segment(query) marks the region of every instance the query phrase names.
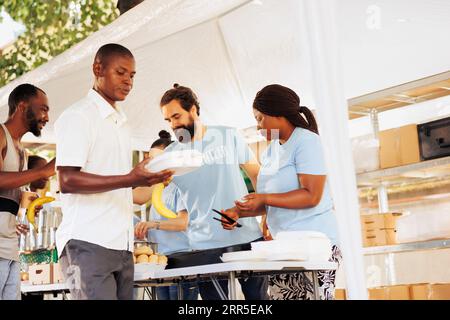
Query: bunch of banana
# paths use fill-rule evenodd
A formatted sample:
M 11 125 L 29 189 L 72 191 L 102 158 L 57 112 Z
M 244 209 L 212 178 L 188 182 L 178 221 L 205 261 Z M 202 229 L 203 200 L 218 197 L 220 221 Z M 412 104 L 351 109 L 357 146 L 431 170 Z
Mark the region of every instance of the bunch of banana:
M 154 189 L 152 193 L 152 204 L 155 208 L 158 213 L 162 216 L 171 219 L 171 218 L 175 218 L 178 216 L 174 212 L 167 208 L 162 200 L 162 193 L 165 187 L 164 183 L 159 183 L 154 186 Z
M 35 210 L 37 206 L 42 206 L 43 204 L 51 202 L 55 200 L 55 198 L 51 197 L 42 197 L 36 199 L 29 204 L 27 211 L 27 218 L 30 224 L 31 223 L 34 227 L 34 228 L 38 233 L 38 229 L 35 222 Z

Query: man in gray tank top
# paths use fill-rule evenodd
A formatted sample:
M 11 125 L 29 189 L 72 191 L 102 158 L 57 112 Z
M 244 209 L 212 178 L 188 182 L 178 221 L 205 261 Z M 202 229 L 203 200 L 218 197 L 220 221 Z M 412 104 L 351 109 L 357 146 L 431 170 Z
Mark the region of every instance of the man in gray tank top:
M 55 174 L 55 160 L 41 168 L 27 170 L 27 156 L 20 142 L 24 134 L 30 132 L 37 137 L 41 135 L 41 130 L 49 120 L 48 116 L 49 108 L 46 94 L 40 89 L 30 84 L 23 84 L 16 87 L 11 93 L 8 100 L 9 112 L 7 121 L 0 125 L 0 300 L 11 300 L 20 298 L 20 273 L 18 239 L 16 231 L 16 217 L 21 199 L 21 188 L 26 185 L 36 180 L 49 177 Z

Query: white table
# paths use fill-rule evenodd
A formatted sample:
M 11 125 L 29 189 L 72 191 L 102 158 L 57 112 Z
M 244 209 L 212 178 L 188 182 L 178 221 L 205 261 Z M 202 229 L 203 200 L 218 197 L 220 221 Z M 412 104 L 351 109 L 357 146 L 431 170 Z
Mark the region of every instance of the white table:
M 62 293 L 64 299 L 67 299 L 66 292 L 68 292 L 69 288 L 67 284 L 66 283 L 48 284 L 34 285 L 28 282 L 21 281 L 21 292 L 25 294 L 53 294 Z
M 224 275 L 228 277 L 230 289 L 229 292 L 229 299 L 236 300 L 236 290 L 235 281 L 236 277 L 244 273 L 249 272 L 253 275 L 267 275 L 275 272 L 279 273 L 302 272 L 311 272 L 313 276 L 313 287 L 315 299 L 320 299 L 319 294 L 319 288 L 317 272 L 323 270 L 337 270 L 337 264 L 332 262 L 296 261 L 241 261 L 239 262 L 232 262 L 212 264 L 181 268 L 169 269 L 153 273 L 148 280 L 135 281 L 136 286 L 152 286 L 159 280 L 171 282 L 190 279 L 207 278 L 211 280 L 222 299 L 227 299 L 217 280 L 217 276 Z M 181 295 L 181 284 L 179 282 L 178 290 Z
M 305 272 L 312 272 L 313 276 L 313 287 L 315 299 L 319 299 L 319 288 L 317 272 L 323 270 L 336 270 L 338 264 L 331 262 L 297 261 L 241 261 L 239 262 L 232 262 L 212 264 L 181 268 L 168 269 L 161 271 L 157 271 L 151 274 L 148 279 L 144 280 L 135 281 L 135 285 L 139 287 L 153 287 L 157 285 L 171 285 L 178 282 L 178 291 L 180 297 L 182 290 L 181 283 L 186 280 L 199 278 L 204 279 L 211 280 L 222 299 L 227 299 L 217 280 L 218 276 L 224 275 L 228 278 L 230 289 L 228 298 L 232 300 L 236 299 L 236 293 L 235 278 L 247 273 L 254 275 L 265 275 L 274 273 Z M 21 282 L 21 289 L 22 293 L 57 293 L 62 292 L 63 294 L 69 290 L 67 284 L 63 283 L 42 285 L 32 285 L 26 282 Z

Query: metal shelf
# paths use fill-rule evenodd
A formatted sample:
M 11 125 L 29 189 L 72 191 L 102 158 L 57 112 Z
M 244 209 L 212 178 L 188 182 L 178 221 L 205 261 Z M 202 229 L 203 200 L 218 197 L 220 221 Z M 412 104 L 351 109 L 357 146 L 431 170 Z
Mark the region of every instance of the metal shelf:
M 396 253 L 412 251 L 428 250 L 437 249 L 441 249 L 450 248 L 450 239 L 446 239 L 442 240 L 435 240 L 419 242 L 406 243 L 395 245 L 373 247 L 363 248 L 364 255 L 375 255 L 392 253 Z
M 374 171 L 357 174 L 357 182 L 359 187 L 378 185 L 382 183 L 387 185 L 392 184 L 411 181 L 410 182 L 418 181 L 429 178 L 436 178 L 443 177 L 447 175 L 450 176 L 450 156 L 442 158 L 424 161 L 408 165 Z
M 450 70 L 442 73 L 431 76 L 406 83 L 354 98 L 348 100 L 349 117 L 352 119 L 368 115 L 375 110 L 377 112 L 381 112 L 407 106 L 413 104 L 449 95 L 450 95 Z

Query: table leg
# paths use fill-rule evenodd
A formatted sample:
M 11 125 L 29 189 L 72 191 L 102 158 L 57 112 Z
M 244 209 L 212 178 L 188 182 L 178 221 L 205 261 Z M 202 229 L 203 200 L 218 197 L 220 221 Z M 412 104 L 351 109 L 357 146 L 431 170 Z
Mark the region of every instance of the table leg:
M 228 299 L 219 283 L 215 277 L 211 276 L 210 278 L 215 288 L 220 296 L 222 300 L 228 300 Z
M 183 285 L 182 281 L 179 281 L 177 284 L 177 292 L 178 300 L 183 300 L 183 288 L 182 283 Z
M 147 296 L 150 300 L 154 300 L 154 296 L 153 298 L 152 293 L 150 289 L 148 288 L 150 287 L 144 287 L 144 296 L 147 295 Z M 145 301 L 145 296 L 144 299 Z
M 157 300 L 156 293 L 156 289 L 153 285 L 151 288 L 151 292 L 152 300 Z
M 314 299 L 316 300 L 320 300 L 320 290 L 318 278 L 318 272 L 316 271 L 312 271 L 313 283 Z
M 234 271 L 230 271 L 229 274 L 229 278 L 228 282 L 229 286 L 229 299 L 232 300 L 237 300 L 236 293 L 236 284 L 235 280 L 236 280 Z

